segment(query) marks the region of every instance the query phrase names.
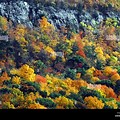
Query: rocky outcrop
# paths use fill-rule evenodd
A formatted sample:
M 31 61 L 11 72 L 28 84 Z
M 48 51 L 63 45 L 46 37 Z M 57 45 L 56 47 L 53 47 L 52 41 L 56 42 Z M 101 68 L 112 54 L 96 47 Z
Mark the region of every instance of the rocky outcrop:
M 11 20 L 15 23 L 19 23 L 26 24 L 28 26 L 32 27 L 32 24 L 29 18 L 29 4 L 26 2 L 20 1 L 16 1 L 18 2 L 4 2 L 0 3 L 0 13 L 1 15 L 6 17 L 10 20 Z
M 46 16 L 51 23 L 55 25 L 54 26 L 58 28 L 62 26 L 65 26 L 70 28 L 74 31 L 79 31 L 80 25 L 79 23 L 82 22 L 84 22 L 95 27 L 96 25 L 94 21 L 96 21 L 97 25 L 99 25 L 102 21 L 108 17 L 115 18 L 117 18 L 120 22 L 120 13 L 118 12 L 107 10 L 103 12 L 104 11 L 94 10 L 96 9 L 88 10 L 79 10 L 75 8 L 74 10 L 70 9 L 71 8 L 64 9 L 56 7 L 50 6 L 44 6 L 40 4 L 36 4 L 31 2 L 27 2 L 19 0 L 15 1 L 3 2 L 0 2 L 0 15 L 7 17 L 8 19 L 13 21 L 14 24 L 19 23 L 23 24 L 31 28 L 36 25 L 37 25 L 38 20 L 41 19 L 42 16 Z

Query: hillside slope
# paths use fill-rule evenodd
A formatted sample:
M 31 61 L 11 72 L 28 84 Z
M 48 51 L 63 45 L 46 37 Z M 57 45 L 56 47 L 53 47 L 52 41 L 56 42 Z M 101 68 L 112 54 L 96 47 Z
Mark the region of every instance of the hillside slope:
M 93 5 L 89 8 L 84 8 L 79 10 L 80 6 L 75 7 L 71 3 L 68 7 L 62 6 L 56 6 L 56 4 L 50 3 L 44 3 L 44 6 L 38 2 L 38 6 L 36 3 L 20 1 L 4 1 L 0 3 L 0 76 L 0 109 L 119 109 L 120 107 L 120 23 L 119 10 L 113 7 L 110 12 L 109 5 L 105 10 L 95 9 Z

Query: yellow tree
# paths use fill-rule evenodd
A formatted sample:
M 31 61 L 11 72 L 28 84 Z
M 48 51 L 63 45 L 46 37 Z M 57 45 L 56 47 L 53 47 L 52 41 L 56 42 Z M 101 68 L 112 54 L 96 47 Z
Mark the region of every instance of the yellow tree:
M 40 28 L 42 32 L 50 32 L 53 28 L 54 30 L 54 26 L 48 22 L 47 18 L 43 17 L 42 18 L 39 23 L 40 24 Z
M 26 39 L 25 40 L 25 35 L 27 32 L 27 31 L 26 27 L 20 24 L 18 25 L 17 26 L 15 29 L 10 29 L 9 31 L 9 35 L 11 39 L 15 39 L 16 40 L 22 45 L 27 44 L 28 43 Z
M 1 16 L 0 17 L 0 27 L 3 31 L 7 31 L 8 27 L 8 22 L 6 18 Z

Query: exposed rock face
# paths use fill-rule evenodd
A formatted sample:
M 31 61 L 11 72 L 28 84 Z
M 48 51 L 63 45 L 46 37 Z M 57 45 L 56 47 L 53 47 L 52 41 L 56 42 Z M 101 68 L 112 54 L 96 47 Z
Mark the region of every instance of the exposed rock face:
M 16 1 L 18 2 L 12 2 L 6 3 L 2 2 L 0 5 L 0 13 L 1 15 L 6 17 L 11 20 L 15 23 L 20 23 L 28 25 L 26 26 L 31 26 L 32 28 L 32 24 L 30 20 L 29 19 L 29 4 L 26 2 L 20 1 Z
M 66 11 L 62 9 L 61 9 L 58 11 L 54 9 L 51 7 L 44 10 L 48 12 L 46 13 L 48 17 L 49 21 L 57 27 L 59 28 L 61 26 L 67 26 L 68 28 L 68 26 L 74 30 L 78 30 L 79 28 L 79 23 L 77 17 L 77 11 L 73 10 L 75 11 L 71 10 L 66 10 Z M 39 14 L 43 13 L 41 12 L 43 11 L 39 11 Z
M 35 4 L 31 2 L 27 2 L 19 0 L 15 0 L 17 1 L 12 2 L 14 1 L 4 2 L 0 2 L 0 15 L 4 16 L 11 20 L 16 24 L 17 23 L 25 24 L 27 26 L 32 28 L 42 16 L 46 16 L 51 23 L 54 24 L 55 27 L 59 28 L 60 26 L 64 26 L 68 27 L 68 26 L 74 31 L 79 31 L 80 24 L 79 24 L 81 21 L 93 26 L 93 28 L 96 24 L 95 21 L 96 21 L 98 25 L 106 18 L 109 17 L 114 17 L 118 19 L 120 22 L 120 13 L 118 12 L 112 11 L 108 11 L 107 9 L 106 13 L 104 10 L 104 14 L 102 11 L 98 11 L 93 9 L 91 12 L 83 9 L 84 10 L 79 11 L 76 9 L 72 10 L 68 8 L 66 10 L 61 8 L 50 6 L 43 6 L 39 4 Z

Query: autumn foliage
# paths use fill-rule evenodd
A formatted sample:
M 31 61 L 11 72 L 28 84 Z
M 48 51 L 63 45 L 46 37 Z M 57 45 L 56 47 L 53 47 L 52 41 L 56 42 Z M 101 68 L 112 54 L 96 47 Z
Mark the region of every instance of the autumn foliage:
M 0 40 L 0 100 L 1 102 L 0 109 L 83 109 L 109 109 L 107 108 L 118 109 L 120 106 L 120 53 L 119 48 L 120 44 L 119 40 L 109 44 L 108 41 L 104 40 L 104 34 L 98 37 L 91 32 L 93 29 L 90 25 L 82 24 L 86 26 L 87 32 L 83 31 L 76 33 L 63 26 L 59 30 L 54 27 L 49 21 L 46 17 L 42 17 L 39 21 L 37 29 L 35 28 L 30 29 L 21 24 L 14 26 L 8 22 L 5 17 L 0 17 L 0 28 L 1 34 L 5 34 L 9 35 L 10 41 L 4 42 Z M 105 24 L 107 29 L 99 28 L 102 33 L 107 33 L 115 35 L 118 28 L 113 24 L 111 19 L 107 19 L 107 20 L 103 25 Z M 86 1 L 86 7 L 90 5 L 92 7 L 95 3 L 91 0 Z

